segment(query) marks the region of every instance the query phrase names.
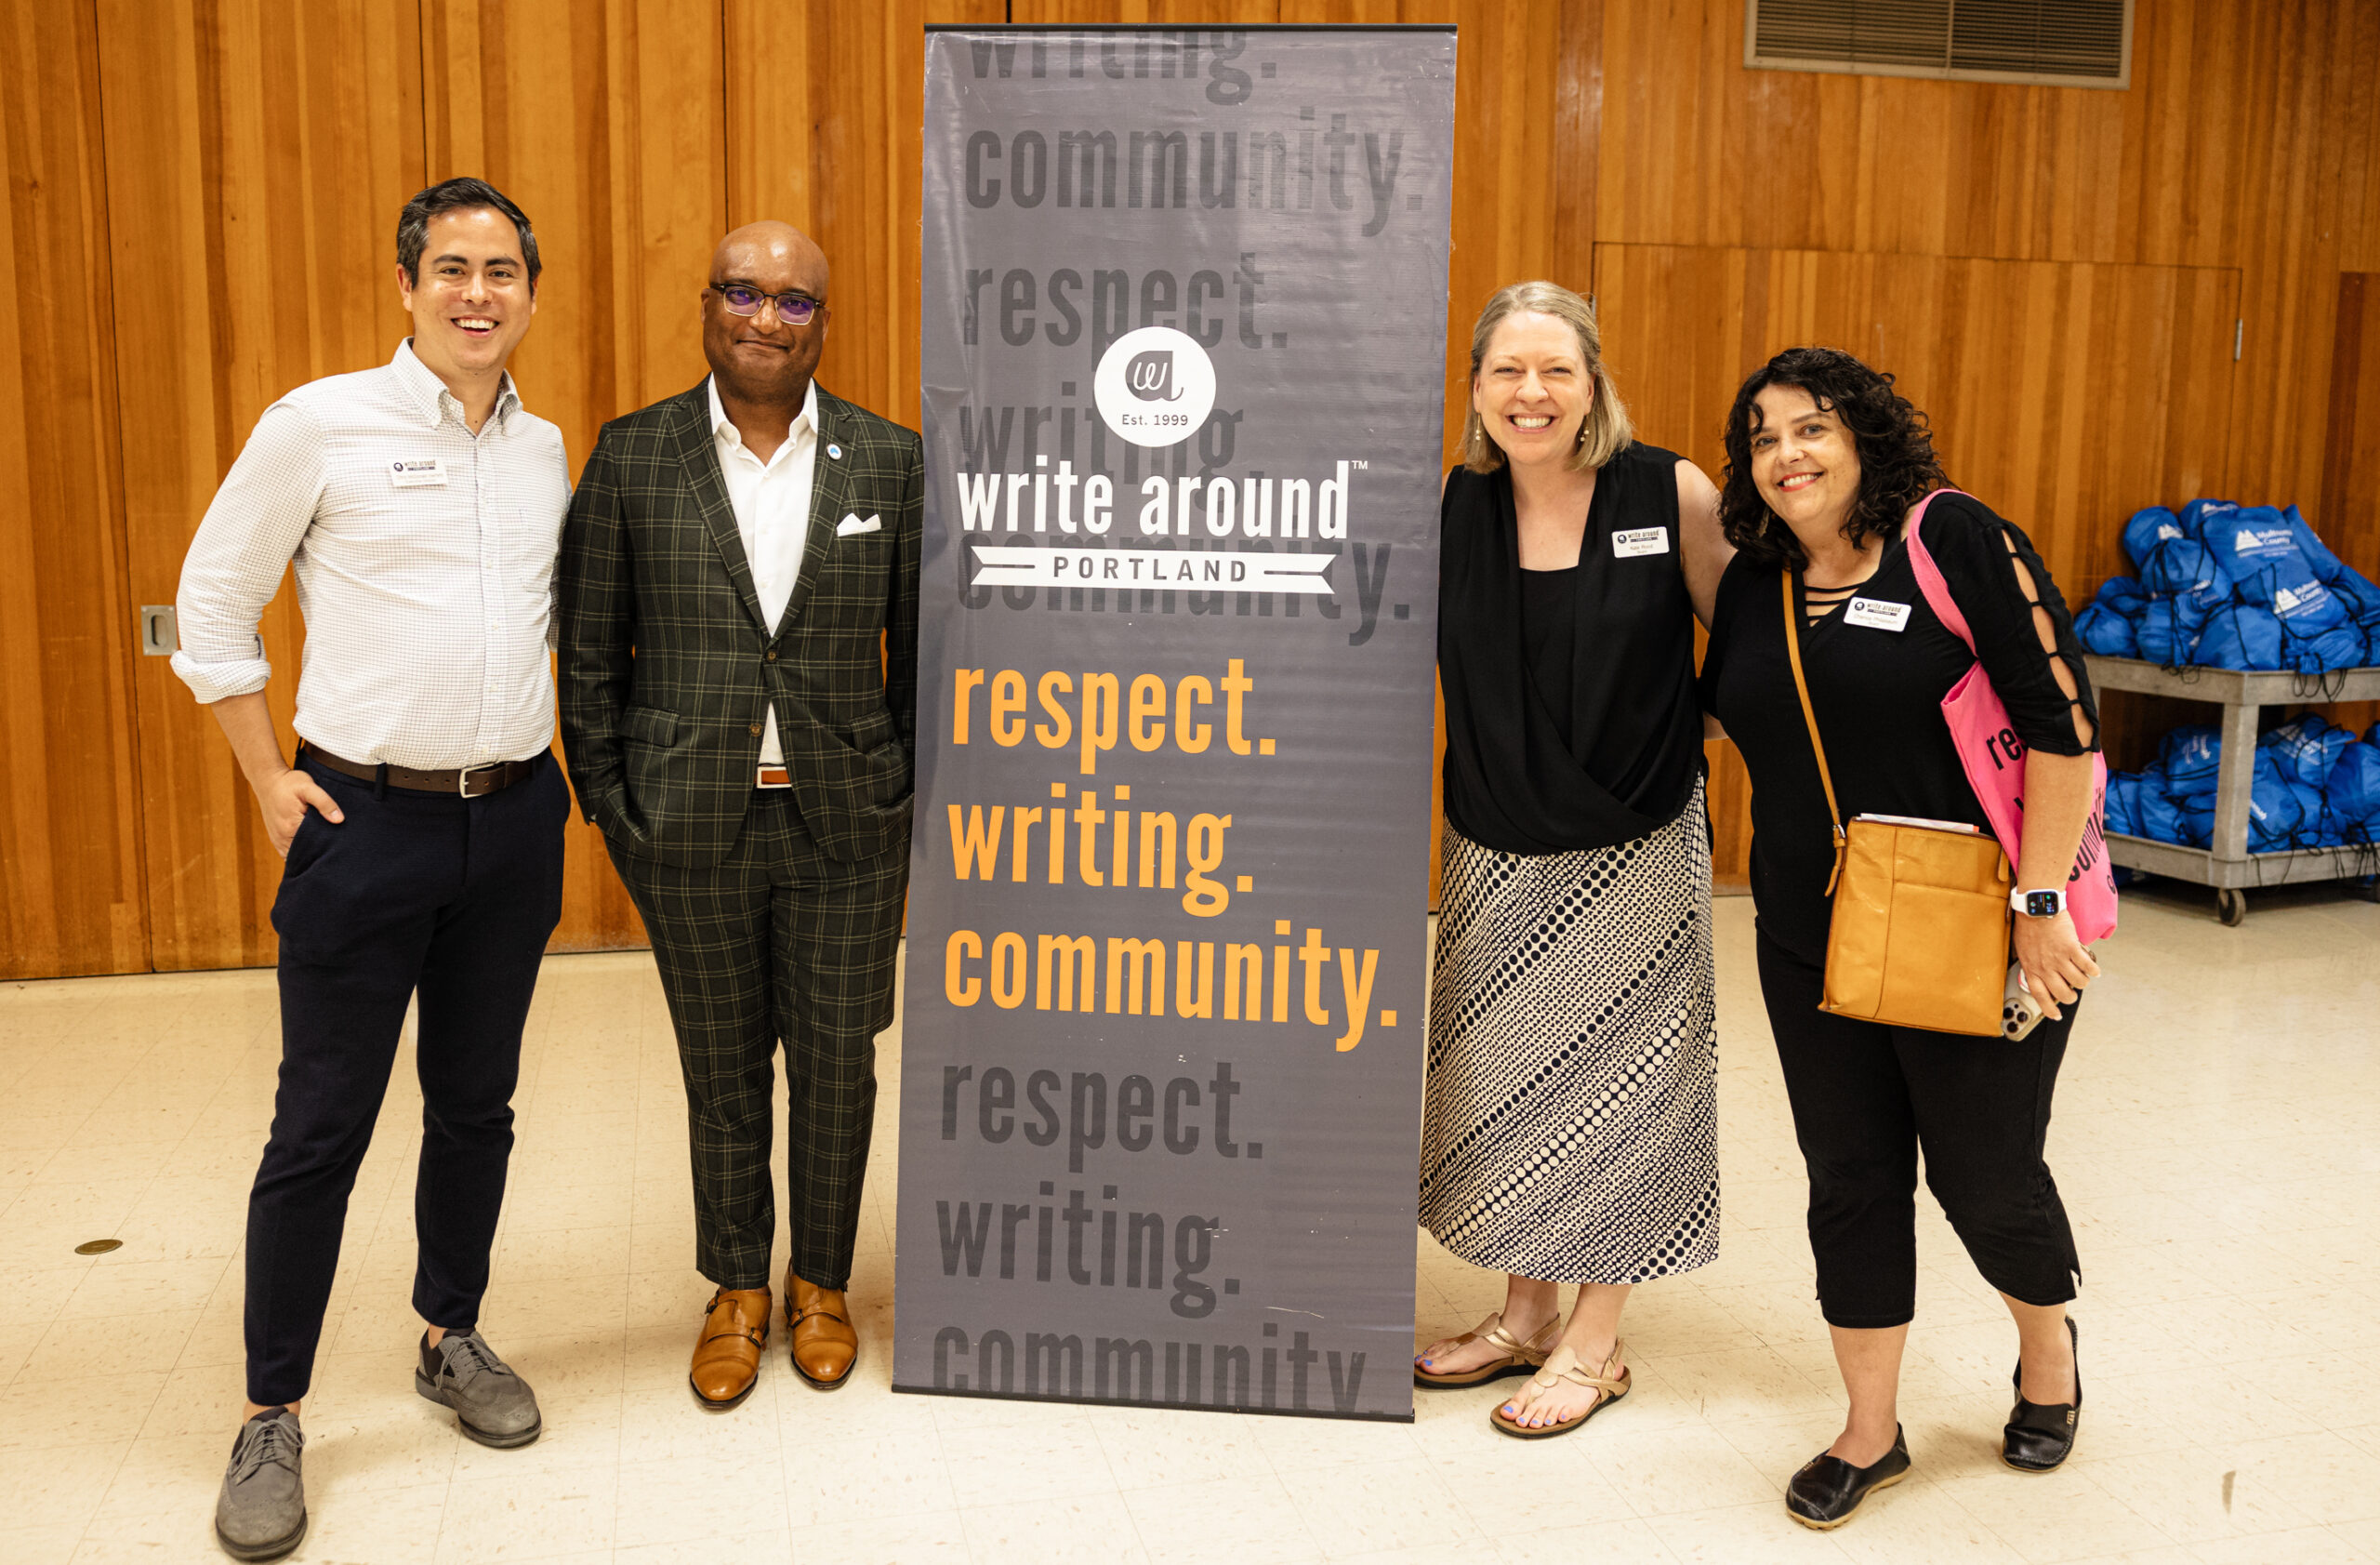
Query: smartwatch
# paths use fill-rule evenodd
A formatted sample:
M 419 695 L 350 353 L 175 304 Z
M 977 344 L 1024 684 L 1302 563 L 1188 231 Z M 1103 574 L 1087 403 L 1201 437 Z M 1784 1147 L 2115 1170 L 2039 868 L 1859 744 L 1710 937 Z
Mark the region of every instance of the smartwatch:
M 2009 898 L 2012 910 L 2037 919 L 2054 918 L 2066 909 L 2066 895 L 2062 888 L 2046 890 L 2012 891 Z

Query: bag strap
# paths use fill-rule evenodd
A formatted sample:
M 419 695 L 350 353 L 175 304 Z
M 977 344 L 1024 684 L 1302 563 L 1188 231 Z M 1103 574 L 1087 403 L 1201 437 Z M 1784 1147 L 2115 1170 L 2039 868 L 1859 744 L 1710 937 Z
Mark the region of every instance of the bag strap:
M 1920 531 L 1923 517 L 1934 499 L 1946 494 L 1973 498 L 1964 492 L 1943 487 L 1926 494 L 1910 514 L 1906 535 L 1912 568 L 1922 590 L 1937 617 L 1974 651 L 1976 638 L 1948 589 L 1947 581 L 1923 541 Z
M 1800 621 L 1794 590 L 1795 574 L 1789 570 L 1780 575 L 1789 656 L 1793 679 L 1824 790 L 1834 841 L 1834 863 L 1826 890 L 1831 895 L 1841 873 L 1846 842 L 1845 834 L 1808 691 L 1801 656 Z

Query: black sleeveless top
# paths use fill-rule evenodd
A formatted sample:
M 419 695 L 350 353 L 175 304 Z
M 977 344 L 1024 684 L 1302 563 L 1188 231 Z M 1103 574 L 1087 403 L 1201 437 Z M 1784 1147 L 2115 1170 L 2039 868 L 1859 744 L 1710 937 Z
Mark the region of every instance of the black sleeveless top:
M 1523 570 L 1520 613 L 1524 649 L 1528 668 L 1564 748 L 1570 749 L 1573 736 L 1573 700 L 1578 580 L 1581 565 L 1554 570 Z
M 1700 714 L 1695 689 L 1693 617 L 1681 564 L 1674 453 L 1640 444 L 1630 446 L 1600 470 L 1576 570 L 1524 574 L 1519 565 L 1516 515 L 1509 471 L 1451 473 L 1442 500 L 1438 658 L 1448 730 L 1443 791 L 1448 820 L 1467 838 L 1501 852 L 1539 855 L 1598 848 L 1633 840 L 1676 819 L 1687 803 L 1702 760 Z M 1554 586 L 1540 577 L 1568 582 L 1567 630 L 1557 629 L 1561 607 L 1542 601 Z

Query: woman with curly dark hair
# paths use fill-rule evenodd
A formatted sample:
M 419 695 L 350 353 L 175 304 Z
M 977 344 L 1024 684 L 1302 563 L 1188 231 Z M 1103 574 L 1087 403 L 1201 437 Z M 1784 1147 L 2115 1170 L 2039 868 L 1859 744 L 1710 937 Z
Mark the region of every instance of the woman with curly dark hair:
M 1819 1298 L 1850 1402 L 1842 1436 L 1792 1479 L 1786 1503 L 1794 1519 L 1818 1529 L 1841 1525 L 1872 1490 L 1900 1481 L 1911 1463 L 1895 1408 L 1916 1280 L 1913 1196 L 1922 1147 L 1926 1179 L 1984 1279 L 1999 1291 L 2018 1327 L 2019 1360 L 2003 1460 L 2028 1473 L 2057 1467 L 2073 1446 L 2082 1398 L 2068 1305 L 2079 1267 L 2070 1227 L 2043 1155 L 2054 1086 L 2081 992 L 2097 971 L 2062 903 L 2090 809 L 2096 713 L 2066 605 L 2026 536 L 1973 497 L 1950 490 L 1922 414 L 1893 390 L 1892 378 L 1833 349 L 1798 348 L 1778 355 L 1745 381 L 1727 418 L 1721 524 L 1738 551 L 1721 583 L 1701 681 L 1704 702 L 1740 749 L 1753 783 L 1752 861 L 1759 974 L 1811 1186 L 1808 1216 Z M 1951 742 L 1939 702 L 1978 660 L 2010 712 L 2026 788 L 2012 954 L 2046 1018 L 2023 1039 L 1977 1038 L 1868 1022 L 1818 1010 L 1831 922 L 1835 828 L 1811 736 L 1818 730 L 1844 821 L 1864 813 L 1991 829 Z M 1934 614 L 1912 564 L 1912 533 L 1937 566 L 1974 646 Z M 1792 659 L 1796 640 L 1811 714 L 1806 723 Z

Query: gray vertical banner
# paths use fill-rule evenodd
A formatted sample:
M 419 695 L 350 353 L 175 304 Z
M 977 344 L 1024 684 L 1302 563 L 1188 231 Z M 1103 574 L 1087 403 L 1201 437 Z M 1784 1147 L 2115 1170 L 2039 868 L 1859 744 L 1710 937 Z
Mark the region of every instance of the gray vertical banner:
M 929 30 L 926 53 L 922 305 L 926 501 L 918 788 L 904 1034 L 893 1386 L 900 1390 L 1409 1419 L 1416 1166 L 1423 1030 L 1435 619 L 1455 60 L 1451 28 Z

